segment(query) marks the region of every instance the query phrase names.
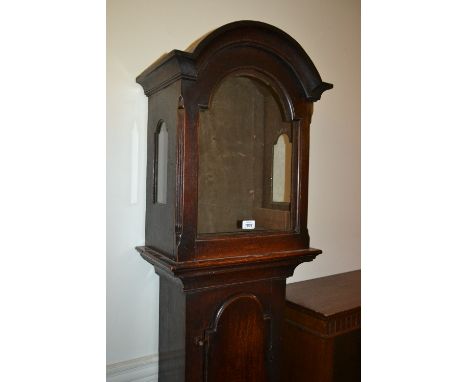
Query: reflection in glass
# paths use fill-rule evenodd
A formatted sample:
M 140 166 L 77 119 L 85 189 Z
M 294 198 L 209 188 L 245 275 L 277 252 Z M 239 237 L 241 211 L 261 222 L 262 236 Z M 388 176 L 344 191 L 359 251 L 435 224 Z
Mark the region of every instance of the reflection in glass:
M 168 132 L 167 127 L 165 122 L 162 122 L 160 126 L 159 131 L 157 135 L 157 203 L 166 204 L 167 200 L 167 173 L 168 151 Z
M 290 202 L 291 184 L 291 152 L 292 146 L 286 133 L 279 136 L 273 150 L 273 180 L 272 185 L 273 196 L 272 198 L 273 202 Z

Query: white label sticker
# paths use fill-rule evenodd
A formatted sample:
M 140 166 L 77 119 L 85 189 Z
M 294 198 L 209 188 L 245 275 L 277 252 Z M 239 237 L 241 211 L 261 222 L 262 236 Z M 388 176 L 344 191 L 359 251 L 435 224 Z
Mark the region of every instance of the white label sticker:
M 255 220 L 243 220 L 242 223 L 242 229 L 251 230 L 251 229 L 255 229 Z

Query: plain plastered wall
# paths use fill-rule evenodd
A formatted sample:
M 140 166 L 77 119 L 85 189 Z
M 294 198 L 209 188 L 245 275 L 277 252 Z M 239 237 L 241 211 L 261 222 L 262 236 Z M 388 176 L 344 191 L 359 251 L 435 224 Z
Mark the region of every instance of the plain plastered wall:
M 197 38 L 226 23 L 246 19 L 267 22 L 285 31 L 300 43 L 313 60 L 324 81 L 333 83 L 335 87 L 324 93 L 322 99 L 315 104 L 311 127 L 309 198 L 308 224 L 312 247 L 323 249 L 324 253 L 313 262 L 300 265 L 288 282 L 297 281 L 353 270 L 360 268 L 360 5 L 358 0 L 261 0 L 213 1 L 209 0 L 189 1 L 108 0 L 107 6 L 107 364 L 157 353 L 158 329 L 158 279 L 152 267 L 140 258 L 133 247 L 144 244 L 146 128 L 146 99 L 141 88 L 135 82 L 135 77 L 164 53 L 176 49 L 184 49 Z

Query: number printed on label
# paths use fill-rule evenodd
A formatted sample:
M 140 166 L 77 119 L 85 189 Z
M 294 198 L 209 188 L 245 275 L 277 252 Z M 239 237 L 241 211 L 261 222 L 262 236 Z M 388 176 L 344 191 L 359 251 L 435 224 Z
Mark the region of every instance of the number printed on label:
M 251 230 L 251 229 L 255 229 L 255 220 L 243 220 L 242 223 L 242 229 Z

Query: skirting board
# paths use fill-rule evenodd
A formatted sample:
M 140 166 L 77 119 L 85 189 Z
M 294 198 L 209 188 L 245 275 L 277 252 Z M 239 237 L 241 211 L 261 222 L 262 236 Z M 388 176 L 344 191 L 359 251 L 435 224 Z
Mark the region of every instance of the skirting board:
M 142 357 L 113 364 L 107 365 L 107 375 L 106 382 L 156 382 L 158 379 L 157 375 L 158 365 L 158 355 L 151 355 L 149 356 Z

